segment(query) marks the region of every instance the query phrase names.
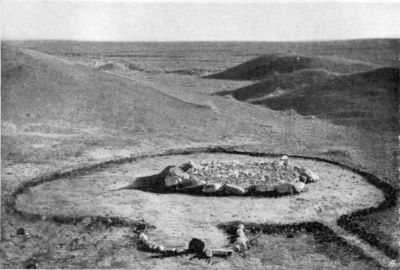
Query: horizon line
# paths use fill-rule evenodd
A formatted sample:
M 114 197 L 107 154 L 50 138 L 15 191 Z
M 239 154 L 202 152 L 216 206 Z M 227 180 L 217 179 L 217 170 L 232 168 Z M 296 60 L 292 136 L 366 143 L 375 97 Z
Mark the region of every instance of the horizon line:
M 189 42 L 187 43 L 194 42 L 215 42 L 213 43 L 222 42 L 265 42 L 278 43 L 282 42 L 287 43 L 293 42 L 294 43 L 300 42 L 298 43 L 317 42 L 324 42 L 347 41 L 370 40 L 400 40 L 400 36 L 388 36 L 386 37 L 362 37 L 358 38 L 328 39 L 318 39 L 296 40 L 235 40 L 97 40 L 75 39 L 63 39 L 65 38 L 57 39 L 50 38 L 48 39 L 33 38 L 21 39 L 9 39 L 1 38 L 0 41 L 3 42 L 12 42 L 35 41 L 55 41 L 78 42 L 106 43 L 104 42 L 111 43 L 133 42 L 144 43 L 149 43 L 154 42 L 159 43 L 163 43 L 182 42 L 180 43 Z

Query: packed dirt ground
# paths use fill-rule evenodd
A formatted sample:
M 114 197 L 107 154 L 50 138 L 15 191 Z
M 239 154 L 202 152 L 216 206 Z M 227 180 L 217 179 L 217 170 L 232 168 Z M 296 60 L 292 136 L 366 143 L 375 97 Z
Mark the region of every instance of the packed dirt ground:
M 261 55 L 290 49 L 302 54 L 332 55 L 366 62 L 373 68 L 391 66 L 393 40 L 373 40 L 347 43 L 311 44 L 172 44 L 147 46 L 142 44 L 91 44 L 67 42 L 2 43 L 2 155 L 1 186 L 2 190 L 1 247 L 1 268 L 25 268 L 35 260 L 41 268 L 61 268 L 214 269 L 376 269 L 380 267 L 397 268 L 399 261 L 336 225 L 336 220 L 340 215 L 379 204 L 383 199 L 382 192 L 357 174 L 329 165 L 310 163 L 324 179 L 321 185 L 311 184 L 309 192 L 296 196 L 276 199 L 196 197 L 180 194 L 159 195 L 132 190 L 110 191 L 130 184 L 138 177 L 160 172 L 166 166 L 187 160 L 188 156 L 161 157 L 123 164 L 82 176 L 64 178 L 34 187 L 17 197 L 17 209 L 40 214 L 43 218 L 34 222 L 10 213 L 6 207 L 18 185 L 37 177 L 58 170 L 66 170 L 145 153 L 156 154 L 169 149 L 216 146 L 234 146 L 247 151 L 320 157 L 344 163 L 373 174 L 398 189 L 398 129 L 391 123 L 381 126 L 380 130 L 330 118 L 298 113 L 294 110 L 275 110 L 214 94 L 246 87 L 259 81 L 210 79 L 201 76 L 220 72 Z M 255 246 L 241 256 L 236 254 L 227 259 L 216 258 L 209 262 L 197 259 L 189 260 L 190 256 L 160 258 L 139 248 L 137 233 L 130 228 L 101 226 L 89 229 L 84 222 L 73 224 L 56 223 L 45 218 L 54 214 L 79 215 L 115 215 L 146 222 L 156 226 L 147 230 L 151 237 L 167 245 L 186 245 L 191 237 L 203 237 L 209 245 L 227 245 L 227 235 L 215 225 L 231 221 L 281 223 L 322 220 L 351 245 L 339 244 L 307 231 L 300 231 L 290 235 L 285 232 L 262 234 Z M 360 226 L 394 249 L 399 249 L 400 233 L 397 206 L 358 218 Z M 233 157 L 221 154 L 207 155 L 208 159 L 226 160 Z M 389 107 L 382 119 L 394 120 L 386 116 L 395 110 Z M 371 107 L 373 119 L 383 116 Z M 379 85 L 381 94 L 386 87 L 393 87 L 390 83 Z M 24 228 L 26 234 L 17 233 L 18 228 Z M 356 97 L 361 103 L 366 99 Z M 348 196 L 339 195 L 348 191 Z

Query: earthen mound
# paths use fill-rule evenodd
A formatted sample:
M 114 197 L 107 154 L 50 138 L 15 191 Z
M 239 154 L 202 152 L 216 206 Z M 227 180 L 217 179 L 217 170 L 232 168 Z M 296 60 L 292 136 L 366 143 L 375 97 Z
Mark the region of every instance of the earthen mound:
M 344 73 L 351 73 L 370 70 L 377 67 L 375 65 L 365 62 L 357 60 L 352 60 L 330 56 L 309 56 L 292 53 L 286 53 L 284 54 L 270 54 L 261 56 L 234 67 L 228 69 L 219 73 L 207 76 L 207 78 L 217 79 L 240 80 L 258 80 L 266 78 L 269 76 L 284 73 L 289 73 L 305 69 L 324 69 L 331 72 Z
M 346 125 L 356 126 L 372 129 L 393 129 L 398 130 L 398 97 L 399 69 L 387 67 L 366 72 L 344 75 L 328 80 L 311 84 L 296 91 L 291 91 L 274 96 L 270 96 L 250 102 L 259 105 L 263 105 L 276 110 L 286 110 L 293 109 L 303 115 L 313 115 L 331 119 L 336 123 Z
M 230 95 L 236 99 L 242 101 L 253 101 L 254 99 L 261 98 L 267 96 L 279 95 L 281 92 L 279 91 L 294 91 L 299 88 L 304 87 L 313 83 L 327 80 L 338 76 L 336 73 L 330 72 L 324 69 L 303 69 L 291 73 L 287 73 L 275 75 L 268 78 L 257 83 L 237 89 L 233 90 L 223 91 L 217 92 L 216 95 L 222 95 L 220 96 Z

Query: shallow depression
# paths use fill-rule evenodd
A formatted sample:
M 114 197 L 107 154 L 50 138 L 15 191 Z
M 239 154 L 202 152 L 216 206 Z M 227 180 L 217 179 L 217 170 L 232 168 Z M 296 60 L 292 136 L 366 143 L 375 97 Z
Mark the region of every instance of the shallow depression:
M 274 198 L 252 197 L 216 197 L 194 196 L 183 194 L 160 194 L 134 190 L 116 190 L 133 182 L 137 177 L 146 176 L 158 173 L 168 165 L 177 165 L 191 159 L 195 162 L 217 160 L 250 160 L 259 161 L 264 160 L 271 161 L 275 159 L 267 157 L 257 158 L 245 155 L 229 154 L 209 154 L 202 153 L 197 154 L 159 157 L 144 159 L 137 162 L 124 164 L 88 175 L 74 178 L 66 178 L 43 184 L 35 187 L 17 198 L 17 208 L 46 215 L 115 215 L 135 220 L 143 219 L 157 227 L 149 233 L 152 239 L 167 246 L 184 247 L 192 237 L 197 237 L 203 239 L 213 247 L 220 247 L 229 243 L 225 234 L 216 228 L 216 224 L 237 220 L 245 222 L 274 223 L 291 223 L 309 221 L 320 221 L 326 224 L 334 222 L 342 215 L 364 208 L 375 206 L 384 200 L 383 192 L 367 182 L 365 178 L 349 170 L 327 163 L 305 159 L 292 158 L 288 161 L 294 165 L 307 167 L 316 172 L 321 178 L 320 182 L 307 184 L 308 191 L 297 195 Z

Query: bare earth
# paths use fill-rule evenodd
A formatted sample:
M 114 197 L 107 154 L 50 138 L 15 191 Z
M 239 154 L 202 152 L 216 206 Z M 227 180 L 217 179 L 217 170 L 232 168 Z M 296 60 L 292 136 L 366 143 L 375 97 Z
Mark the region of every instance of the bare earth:
M 59 179 L 28 189 L 16 198 L 16 209 L 43 215 L 43 219 L 33 222 L 10 213 L 5 206 L 18 186 L 36 177 L 62 169 L 66 170 L 145 153 L 156 154 L 168 149 L 216 146 L 238 146 L 249 151 L 316 156 L 348 164 L 355 168 L 367 171 L 398 188 L 397 162 L 398 146 L 396 131 L 363 129 L 354 125 L 340 125 L 328 119 L 302 115 L 292 110 L 278 111 L 214 94 L 223 91 L 232 91 L 255 83 L 248 81 L 206 79 L 200 76 L 220 72 L 269 51 L 285 48 L 261 45 L 239 45 L 235 50 L 227 45 L 226 50 L 206 44 L 197 51 L 190 50 L 192 45 L 182 45 L 182 62 L 176 61 L 165 53 L 176 48 L 169 44 L 155 52 L 143 45 L 121 44 L 121 48 L 131 48 L 135 53 L 143 51 L 156 57 L 111 57 L 117 64 L 106 70 L 98 69 L 95 62 L 107 63 L 107 58 L 96 54 L 111 49 L 104 45 L 76 45 L 82 56 L 68 56 L 71 44 L 31 43 L 2 44 L 2 166 L 1 171 L 2 207 L 0 255 L 0 268 L 25 268 L 27 260 L 35 258 L 41 268 L 113 268 L 158 269 L 376 269 L 382 267 L 398 269 L 399 258 L 389 258 L 383 251 L 337 225 L 337 219 L 344 214 L 379 205 L 384 199 L 384 193 L 357 173 L 332 164 L 293 157 L 289 163 L 308 167 L 322 177 L 318 183 L 307 184 L 307 191 L 298 195 L 277 198 L 243 197 L 210 197 L 179 194 L 158 194 L 131 189 L 117 190 L 134 182 L 136 178 L 158 173 L 168 165 L 179 164 L 188 160 L 270 160 L 274 159 L 227 154 L 198 154 L 157 157 L 113 166 L 84 175 Z M 204 239 L 212 248 L 229 246 L 228 235 L 216 226 L 232 221 L 278 224 L 289 224 L 307 221 L 318 221 L 329 227 L 349 245 L 342 245 L 323 239 L 317 234 L 302 231 L 289 236 L 284 233 L 263 234 L 256 245 L 243 256 L 236 254 L 227 259 L 215 258 L 210 263 L 197 259 L 190 260 L 190 256 L 161 258 L 139 249 L 137 233 L 126 227 L 98 227 L 88 231 L 84 223 L 62 224 L 49 221 L 44 217 L 61 214 L 72 216 L 93 215 L 116 216 L 130 220 L 143 220 L 156 227 L 147 231 L 152 240 L 169 247 L 186 247 L 192 237 Z M 398 249 L 400 236 L 397 206 L 360 218 L 359 225 L 388 245 Z M 382 47 L 379 60 L 361 48 L 378 46 L 372 40 L 370 45 L 360 42 L 360 54 L 337 45 L 314 44 L 311 48 L 317 54 L 338 55 L 385 66 L 390 60 L 390 47 Z M 300 53 L 313 54 L 308 47 L 299 44 Z M 17 228 L 24 228 L 30 236 L 17 236 Z M 125 69 L 129 60 L 138 66 L 133 69 Z
M 291 164 L 307 167 L 319 174 L 322 180 L 317 183 L 307 184 L 308 191 L 298 195 L 276 198 L 218 197 L 193 196 L 182 194 L 157 194 L 135 190 L 112 191 L 122 186 L 129 184 L 137 177 L 150 175 L 159 172 L 166 166 L 172 164 L 179 164 L 188 159 L 198 162 L 202 160 L 238 160 L 250 158 L 245 156 L 217 154 L 202 154 L 204 155 L 177 156 L 158 158 L 120 166 L 110 171 L 96 173 L 90 176 L 53 181 L 34 188 L 28 193 L 18 198 L 18 208 L 46 215 L 62 214 L 71 216 L 98 215 L 120 216 L 135 220 L 143 219 L 155 226 L 155 230 L 150 231 L 150 237 L 156 241 L 172 247 L 186 247 L 190 239 L 194 237 L 203 239 L 211 246 L 217 248 L 229 244 L 227 236 L 217 229 L 216 225 L 236 220 L 245 222 L 268 223 L 295 223 L 307 221 L 320 221 L 327 224 L 334 224 L 341 215 L 350 213 L 356 210 L 379 205 L 383 200 L 383 195 L 381 191 L 367 182 L 360 176 L 352 172 L 333 165 L 313 161 L 301 160 L 291 160 Z

